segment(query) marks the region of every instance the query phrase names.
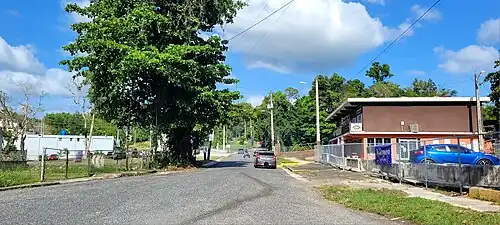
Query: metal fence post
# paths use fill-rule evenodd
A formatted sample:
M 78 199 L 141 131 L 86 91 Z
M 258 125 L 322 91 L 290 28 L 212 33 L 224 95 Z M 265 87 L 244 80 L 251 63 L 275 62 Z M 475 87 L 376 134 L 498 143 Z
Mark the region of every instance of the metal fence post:
M 428 171 L 427 152 L 426 147 L 427 145 L 425 140 L 424 143 L 424 148 L 423 146 L 424 152 L 424 168 L 425 184 L 425 188 L 428 188 Z
M 69 163 L 69 150 L 66 148 L 64 148 L 65 156 L 65 179 L 68 179 Z
M 395 143 L 396 145 L 396 151 L 398 155 L 398 174 L 399 182 L 401 185 L 404 174 L 403 173 L 404 169 L 402 169 L 401 162 L 401 150 L 402 150 L 400 145 L 399 143 Z M 409 149 L 405 150 L 408 151 L 408 150 Z
M 45 159 L 46 151 L 46 147 L 43 147 L 41 161 L 40 178 L 40 182 L 43 182 L 45 179 Z

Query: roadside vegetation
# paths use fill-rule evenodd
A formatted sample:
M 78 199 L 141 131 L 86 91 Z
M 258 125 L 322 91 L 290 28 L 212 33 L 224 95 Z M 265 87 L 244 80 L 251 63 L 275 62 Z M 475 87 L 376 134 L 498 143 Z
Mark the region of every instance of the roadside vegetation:
M 342 186 L 322 186 L 321 190 L 325 198 L 327 199 L 354 209 L 377 214 L 393 218 L 394 220 L 411 221 L 419 224 L 432 225 L 458 224 L 469 225 L 487 225 L 500 224 L 500 213 L 483 213 L 453 206 L 447 203 L 420 198 L 412 197 L 408 197 L 404 192 L 395 190 L 383 189 L 361 189 Z
M 40 169 L 40 162 L 34 162 L 25 167 L 17 167 L 5 169 L 0 169 L 0 187 L 6 187 L 18 185 L 36 183 L 40 181 L 41 172 Z M 64 160 L 59 160 L 55 161 L 47 161 L 45 171 L 45 181 L 57 181 L 66 179 L 66 169 Z M 124 172 L 127 171 L 125 163 L 125 160 L 104 159 L 104 166 L 100 168 L 92 167 L 91 171 L 91 175 L 94 176 L 110 173 Z M 68 169 L 68 179 L 89 177 L 89 171 L 87 161 L 77 163 L 73 162 L 69 162 Z M 142 159 L 133 159 L 128 162 L 130 163 L 128 171 L 139 171 L 145 169 L 145 167 L 141 167 Z

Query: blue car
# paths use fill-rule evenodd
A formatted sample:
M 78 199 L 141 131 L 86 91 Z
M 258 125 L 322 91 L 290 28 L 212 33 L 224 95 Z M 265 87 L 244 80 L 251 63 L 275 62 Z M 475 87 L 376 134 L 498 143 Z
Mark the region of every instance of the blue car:
M 424 148 L 423 146 L 416 150 L 410 151 L 410 162 L 415 163 L 459 163 L 459 159 L 458 157 L 460 152 L 460 160 L 462 164 L 475 165 L 500 165 L 500 158 L 497 156 L 489 154 L 482 152 L 476 152 L 471 149 L 461 146 L 457 144 L 433 144 L 429 145 L 426 145 L 426 157 L 424 157 Z

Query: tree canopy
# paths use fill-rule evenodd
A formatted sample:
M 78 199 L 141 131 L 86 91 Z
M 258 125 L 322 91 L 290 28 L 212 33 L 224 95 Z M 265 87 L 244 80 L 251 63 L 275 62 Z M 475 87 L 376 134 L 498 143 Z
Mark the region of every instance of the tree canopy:
M 224 64 L 227 41 L 215 36 L 205 39 L 201 38 L 200 32 L 211 32 L 215 26 L 231 23 L 237 11 L 245 5 L 242 1 L 225 0 L 205 1 L 201 0 L 185 1 L 155 0 L 101 0 L 93 1 L 86 7 L 70 4 L 66 6 L 66 11 L 88 17 L 90 21 L 73 24 L 70 28 L 77 33 L 76 40 L 63 48 L 74 57 L 60 62 L 74 72 L 76 77 L 82 77 L 89 86 L 89 98 L 99 116 L 120 126 L 136 125 L 144 128 L 154 127 L 157 134 L 166 134 L 169 138 L 165 145 L 164 155 L 160 161 L 164 164 L 181 164 L 192 163 L 191 151 L 225 115 L 233 101 L 239 98 L 239 93 L 227 90 L 216 89 L 216 83 L 235 84 L 235 80 L 229 77 L 231 69 L 228 65 Z
M 326 117 L 346 99 L 356 97 L 398 97 L 402 96 L 415 97 L 448 96 L 456 96 L 456 91 L 440 87 L 431 79 L 423 80 L 415 78 L 410 86 L 404 87 L 390 81 L 391 77 L 395 76 L 391 71 L 389 65 L 374 62 L 371 68 L 367 69 L 366 76 L 373 79 L 372 85 L 367 85 L 358 79 L 348 79 L 335 72 L 331 76 L 321 75 L 316 76 L 309 93 L 301 97 L 296 89 L 290 86 L 283 91 L 273 92 L 275 134 L 275 138 L 283 146 L 312 145 L 316 139 L 315 114 L 315 81 L 318 80 L 320 119 L 320 130 L 323 144 L 327 142 L 336 128 L 336 125 L 330 122 L 325 122 Z M 264 142 L 268 148 L 271 148 L 270 127 L 270 112 L 267 107 L 270 102 L 269 94 L 258 107 L 253 108 L 239 104 L 233 105 L 230 115 L 254 114 L 255 139 Z M 233 130 L 241 129 L 242 121 L 246 121 L 240 116 L 234 116 L 229 119 Z

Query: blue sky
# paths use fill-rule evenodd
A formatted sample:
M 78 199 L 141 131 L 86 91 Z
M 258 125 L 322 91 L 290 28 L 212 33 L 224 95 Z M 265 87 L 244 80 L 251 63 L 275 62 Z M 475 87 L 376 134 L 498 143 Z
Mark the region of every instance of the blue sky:
M 233 69 L 233 75 L 240 80 L 239 85 L 230 87 L 241 91 L 247 101 L 257 104 L 270 90 L 281 90 L 287 87 L 296 87 L 303 95 L 308 91 L 312 78 L 319 73 L 330 75 L 335 72 L 348 78 L 358 78 L 370 85 L 371 81 L 364 77 L 364 72 L 357 74 L 360 70 L 417 17 L 435 1 L 425 0 L 416 1 L 384 0 L 342 1 L 338 0 L 296 0 L 291 6 L 273 16 L 258 26 L 231 42 L 227 62 Z M 496 9 L 500 8 L 500 2 L 496 0 L 472 1 L 443 1 L 400 41 L 377 60 L 390 65 L 394 74 L 393 81 L 406 87 L 415 77 L 423 79 L 431 78 L 441 86 L 456 89 L 461 96 L 473 95 L 473 72 L 482 70 L 491 71 L 494 60 L 499 57 L 500 39 L 500 15 Z M 14 84 L 23 81 L 32 84 L 33 90 L 49 92 L 43 104 L 47 112 L 75 111 L 76 107 L 67 88 L 71 76 L 57 62 L 69 56 L 62 51 L 61 47 L 74 39 L 74 35 L 69 28 L 69 24 L 87 19 L 67 14 L 63 9 L 64 2 L 60 0 L 34 0 L 18 1 L 0 1 L 0 46 L 0 88 L 14 96 L 19 96 L 19 90 Z M 227 38 L 232 36 L 284 4 L 288 0 L 248 0 L 249 6 L 240 12 L 234 24 L 225 26 L 221 35 Z M 88 4 L 87 0 L 76 0 L 80 4 Z M 482 94 L 487 94 L 487 86 L 483 86 Z M 301 80 L 308 83 L 300 85 Z

